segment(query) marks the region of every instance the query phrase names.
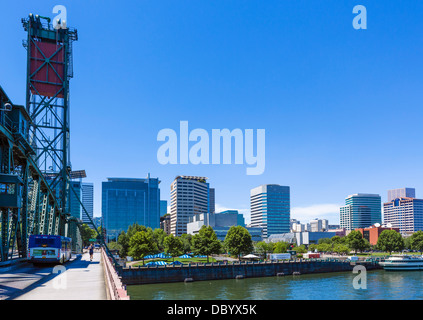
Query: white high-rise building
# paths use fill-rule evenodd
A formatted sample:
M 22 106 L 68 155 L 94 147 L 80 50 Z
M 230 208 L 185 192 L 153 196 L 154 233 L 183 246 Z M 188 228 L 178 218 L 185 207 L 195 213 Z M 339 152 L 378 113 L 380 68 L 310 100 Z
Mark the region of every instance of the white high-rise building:
M 327 231 L 328 229 L 328 220 L 326 219 L 320 219 L 316 218 L 316 219 L 310 221 L 310 231 L 313 232 L 320 232 Z
M 390 225 L 391 227 L 398 228 L 402 234 L 406 234 L 413 233 L 417 231 L 423 230 L 423 199 L 415 199 L 415 188 L 401 188 L 403 189 L 388 190 L 388 202 L 383 204 L 384 218 L 384 223 Z
M 171 217 L 171 233 L 175 236 L 180 236 L 187 233 L 187 226 L 191 217 L 196 214 L 209 213 L 210 211 L 210 198 L 209 183 L 206 182 L 208 178 L 204 177 L 188 176 L 177 176 L 171 185 L 171 207 L 170 211 Z
M 390 202 L 396 199 L 403 198 L 416 198 L 415 193 L 415 188 L 400 188 L 398 189 L 394 189 L 388 190 L 388 201 L 386 202 Z

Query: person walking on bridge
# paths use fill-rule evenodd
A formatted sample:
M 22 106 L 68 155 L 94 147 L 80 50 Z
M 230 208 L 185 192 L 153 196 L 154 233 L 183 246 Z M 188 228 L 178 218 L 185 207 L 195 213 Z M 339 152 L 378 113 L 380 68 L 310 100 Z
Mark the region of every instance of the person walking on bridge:
M 93 259 L 94 248 L 93 244 L 90 244 L 89 248 L 90 260 L 91 262 Z

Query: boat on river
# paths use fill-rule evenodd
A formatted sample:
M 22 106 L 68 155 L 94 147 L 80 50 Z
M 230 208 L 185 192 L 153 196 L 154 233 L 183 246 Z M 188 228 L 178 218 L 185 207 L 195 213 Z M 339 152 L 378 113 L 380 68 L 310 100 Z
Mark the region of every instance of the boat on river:
M 418 270 L 423 270 L 423 256 L 400 255 L 393 255 L 383 261 L 379 262 L 379 263 L 385 270 L 390 271 L 395 271 Z

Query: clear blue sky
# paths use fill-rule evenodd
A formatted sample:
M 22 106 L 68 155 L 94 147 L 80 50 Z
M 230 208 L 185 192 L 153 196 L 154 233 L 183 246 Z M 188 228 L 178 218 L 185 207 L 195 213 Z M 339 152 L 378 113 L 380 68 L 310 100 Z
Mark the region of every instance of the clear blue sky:
M 212 187 L 216 188 L 217 207 L 240 209 L 249 216 L 249 190 L 261 184 L 273 183 L 291 186 L 292 217 L 305 220 L 316 217 L 329 217 L 332 224 L 339 221 L 338 209 L 347 195 L 354 193 L 379 193 L 384 201 L 389 188 L 416 187 L 417 196 L 423 197 L 422 99 L 423 95 L 423 2 L 414 0 L 396 1 L 278 0 L 102 1 L 73 0 L 69 1 L 6 1 L 0 5 L 0 83 L 14 103 L 25 103 L 26 52 L 22 46 L 25 33 L 19 20 L 31 13 L 54 17 L 52 10 L 57 3 L 67 6 L 68 26 L 78 28 L 79 40 L 74 45 L 74 78 L 71 83 L 71 159 L 74 170 L 85 169 L 88 175 L 87 181 L 95 182 L 95 216 L 101 214 L 101 182 L 108 177 L 145 177 L 148 173 L 161 179 L 162 199 L 169 200 L 170 182 L 179 174 L 207 176 Z M 215 129 L 266 129 L 266 172 L 259 176 L 247 176 L 243 165 L 160 165 L 155 157 L 160 144 L 156 139 L 158 131 L 164 128 L 178 129 L 180 120 L 188 120 L 191 128 Z M 354 30 L 352 7 L 365 4 L 368 14 L 368 30 Z

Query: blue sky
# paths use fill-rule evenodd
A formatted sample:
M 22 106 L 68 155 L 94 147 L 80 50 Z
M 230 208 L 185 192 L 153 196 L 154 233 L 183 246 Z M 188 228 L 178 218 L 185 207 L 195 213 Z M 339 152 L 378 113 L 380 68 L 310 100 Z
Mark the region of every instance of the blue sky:
M 423 149 L 419 146 L 422 140 L 423 28 L 423 2 L 414 0 L 398 1 L 281 0 L 149 1 L 73 1 L 23 1 L 2 3 L 0 7 L 0 83 L 14 102 L 25 104 L 26 53 L 21 44 L 26 35 L 19 20 L 31 13 L 54 17 L 52 10 L 57 3 L 67 7 L 68 26 L 78 28 L 79 40 L 74 45 L 74 78 L 71 83 L 71 162 L 74 170 L 85 169 L 88 175 L 87 181 L 95 182 L 95 216 L 101 215 L 101 182 L 108 177 L 145 177 L 148 173 L 161 179 L 162 199 L 169 200 L 170 184 L 176 175 L 199 175 L 209 177 L 211 186 L 216 188 L 216 207 L 239 209 L 249 218 L 249 190 L 261 184 L 273 183 L 291 186 L 291 217 L 305 221 L 316 217 L 329 218 L 331 223 L 339 223 L 338 209 L 347 195 L 355 193 L 380 193 L 384 202 L 388 188 L 415 187 L 418 198 L 423 192 Z M 191 129 L 266 129 L 266 171 L 260 176 L 247 176 L 243 165 L 160 165 L 155 157 L 161 143 L 155 139 L 162 128 L 178 130 L 180 120 L 188 120 Z M 367 7 L 367 30 L 354 30 L 352 7 L 359 4 Z

